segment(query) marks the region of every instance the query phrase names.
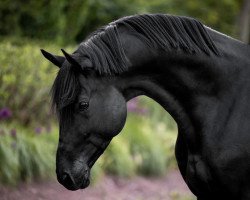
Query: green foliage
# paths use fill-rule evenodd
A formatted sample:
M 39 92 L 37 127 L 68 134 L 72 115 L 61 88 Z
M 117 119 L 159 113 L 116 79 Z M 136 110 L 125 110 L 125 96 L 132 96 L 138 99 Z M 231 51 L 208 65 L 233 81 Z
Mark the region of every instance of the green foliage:
M 104 158 L 106 167 L 105 168 L 108 173 L 124 177 L 129 177 L 134 175 L 135 173 L 135 167 L 136 167 L 132 157 L 130 153 L 130 150 L 128 142 L 123 138 L 118 136 L 114 139 L 113 140 L 107 149 Z
M 61 42 L 68 43 L 78 40 L 79 41 L 83 40 L 85 36 L 98 27 L 103 25 L 123 15 L 131 14 L 134 7 L 131 0 L 125 2 L 121 0 L 108 1 L 106 0 L 73 0 L 71 1 L 63 0 L 35 1 L 27 0 L 24 5 L 21 1 L 15 0 L 5 0 L 0 2 L 0 16 L 1 20 L 0 25 L 0 35 L 8 35 L 42 39 L 54 40 L 54 42 L 61 43 Z
M 176 131 L 170 130 L 162 123 L 158 123 L 157 122 L 158 126 L 154 125 L 153 127 L 148 117 L 147 119 L 140 116 L 131 114 L 128 117 L 128 118 L 125 126 L 121 133 L 113 139 L 110 145 L 104 154 L 104 161 L 105 169 L 110 173 L 122 176 L 128 177 L 134 175 L 136 172 L 142 175 L 151 176 L 160 176 L 165 174 L 169 170 L 176 167 L 176 163 L 174 154 L 174 150 L 176 138 Z
M 14 144 L 15 146 L 15 142 L 9 137 L 5 136 L 1 136 L 0 143 L 0 183 L 5 184 L 9 184 L 13 185 L 16 184 L 17 181 L 19 181 L 19 175 L 20 177 L 19 170 L 20 166 L 18 160 L 18 152 L 13 147 Z
M 15 135 L 11 134 L 10 130 L 14 131 L 13 127 L 1 126 L 0 145 L 0 159 L 1 163 L 0 168 L 0 183 L 4 184 L 8 184 L 15 185 L 20 181 L 30 181 L 36 179 L 41 179 L 49 177 L 54 175 L 55 167 L 55 155 L 57 143 L 57 139 L 56 134 L 49 133 L 41 135 L 35 135 L 35 133 L 28 132 L 24 130 L 18 130 Z
M 35 178 L 41 179 L 42 178 L 50 177 L 55 168 L 55 144 L 51 144 L 44 141 L 40 141 L 31 137 L 24 137 L 19 136 L 17 144 L 17 148 L 19 159 L 20 166 L 19 170 L 22 182 L 23 181 L 29 181 Z
M 68 2 L 65 0 L 33 1 L 29 0 L 24 3 L 22 1 L 14 0 L 5 0 L 0 2 L 0 18 L 1 16 L 0 31 L 1 35 L 10 35 L 34 38 L 53 39 L 59 41 L 60 39 L 60 34 L 64 28 L 66 22 L 65 21 L 63 11 L 67 9 Z
M 72 1 L 62 0 L 34 1 L 28 0 L 24 2 L 17 0 L 2 0 L 0 3 L 0 35 L 3 35 L 34 38 L 52 40 L 58 43 L 69 43 L 82 41 L 87 35 L 98 27 L 102 26 L 120 17 L 140 13 L 164 13 L 191 16 L 199 19 L 209 26 L 231 35 L 236 32 L 235 23 L 242 1 L 236 0 L 206 0 L 202 1 L 198 0 L 192 0 L 188 1 L 180 0 L 156 0 L 152 1 L 142 0 L 111 0 L 70 0 Z M 220 12 L 225 9 L 228 12 Z
M 40 52 L 40 48 L 43 47 L 57 54 L 60 48 L 52 45 L 44 45 L 41 41 L 38 45 L 36 41 L 29 42 L 14 40 L 6 40 L 0 43 L 0 94 L 0 108 L 5 107 L 10 108 L 15 119 L 23 124 L 28 125 L 28 124 L 38 122 L 42 124 L 47 124 L 49 119 L 51 120 L 50 97 L 50 88 L 53 83 L 57 70 L 52 64 L 45 60 Z
M 129 145 L 130 151 L 133 157 L 133 160 L 137 168 L 137 171 L 141 174 L 149 176 L 158 176 L 162 175 L 166 172 L 169 160 L 166 155 L 166 150 L 172 148 L 164 148 L 164 144 L 165 145 L 171 144 L 169 143 L 163 144 L 163 137 L 159 137 L 154 131 L 152 127 L 147 119 L 143 119 L 137 116 L 129 115 L 126 126 L 122 132 L 121 137 L 124 137 L 128 141 Z

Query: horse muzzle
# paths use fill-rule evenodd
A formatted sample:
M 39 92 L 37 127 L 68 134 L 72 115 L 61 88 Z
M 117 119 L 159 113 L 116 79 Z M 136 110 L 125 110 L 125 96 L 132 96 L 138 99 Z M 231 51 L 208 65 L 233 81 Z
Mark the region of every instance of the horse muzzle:
M 69 190 L 70 190 L 74 191 L 79 189 L 83 189 L 89 186 L 90 182 L 89 178 L 90 174 L 90 170 L 87 165 L 86 167 L 85 165 L 84 169 L 83 169 L 80 171 L 78 173 L 73 171 L 71 172 L 67 170 L 65 170 L 61 172 L 57 172 L 57 178 L 59 183 L 63 185 L 63 186 Z

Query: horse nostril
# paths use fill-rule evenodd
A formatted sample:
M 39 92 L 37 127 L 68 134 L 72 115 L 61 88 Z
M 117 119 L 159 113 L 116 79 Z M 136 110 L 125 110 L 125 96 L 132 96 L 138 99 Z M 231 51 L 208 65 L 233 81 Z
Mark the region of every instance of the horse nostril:
M 62 184 L 67 187 L 75 187 L 75 185 L 74 181 L 69 173 L 65 172 L 62 174 L 61 181 L 62 179 Z

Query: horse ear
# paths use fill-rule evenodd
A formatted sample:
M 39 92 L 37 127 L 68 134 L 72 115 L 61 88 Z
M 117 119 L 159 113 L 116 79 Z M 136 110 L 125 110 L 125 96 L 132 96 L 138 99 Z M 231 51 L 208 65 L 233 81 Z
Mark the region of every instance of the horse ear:
M 55 65 L 59 67 L 59 68 L 61 67 L 65 60 L 66 59 L 62 56 L 60 56 L 54 55 L 42 49 L 41 50 L 41 51 L 44 57 L 47 59 Z
M 78 62 L 73 56 L 73 55 L 68 54 L 67 52 L 62 49 L 61 50 L 63 53 L 67 61 L 71 64 L 72 64 L 73 68 L 74 66 L 76 70 L 77 68 L 78 71 L 82 71 L 82 67 L 81 66 Z

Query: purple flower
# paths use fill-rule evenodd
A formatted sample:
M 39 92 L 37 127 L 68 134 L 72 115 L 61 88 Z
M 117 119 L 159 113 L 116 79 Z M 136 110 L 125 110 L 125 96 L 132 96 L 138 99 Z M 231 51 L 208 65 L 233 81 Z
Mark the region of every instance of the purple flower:
M 127 107 L 129 112 L 136 112 L 138 107 L 138 100 L 135 98 L 131 100 L 127 103 Z
M 37 135 L 41 134 L 42 130 L 42 128 L 41 127 L 37 127 L 35 128 L 35 132 Z
M 17 135 L 16 129 L 11 129 L 10 133 L 11 137 L 14 137 L 12 138 L 16 139 Z
M 137 113 L 135 114 L 145 115 L 148 111 L 147 109 L 139 105 L 139 102 L 137 98 L 135 98 L 131 100 L 127 103 L 128 112 Z
M 0 110 L 0 120 L 3 119 L 7 119 L 11 117 L 12 115 L 12 113 L 10 109 L 6 107 L 1 109 Z

